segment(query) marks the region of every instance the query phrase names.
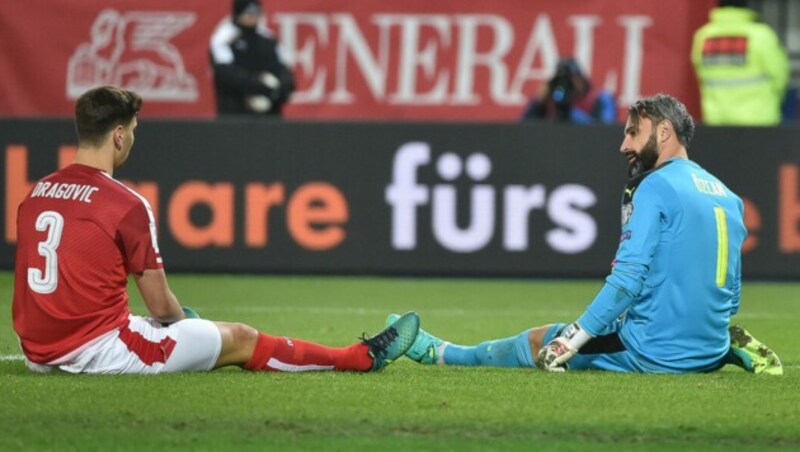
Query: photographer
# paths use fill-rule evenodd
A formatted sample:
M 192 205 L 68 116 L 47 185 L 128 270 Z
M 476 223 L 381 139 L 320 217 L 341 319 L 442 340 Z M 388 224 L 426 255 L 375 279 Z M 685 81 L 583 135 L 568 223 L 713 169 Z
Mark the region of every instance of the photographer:
M 590 81 L 586 78 L 577 62 L 571 58 L 565 58 L 558 62 L 555 74 L 543 87 L 543 92 L 539 97 L 532 99 L 523 112 L 521 120 L 552 120 L 582 124 L 599 122 L 608 124 L 616 122 L 617 110 L 616 100 L 611 92 L 594 90 Z

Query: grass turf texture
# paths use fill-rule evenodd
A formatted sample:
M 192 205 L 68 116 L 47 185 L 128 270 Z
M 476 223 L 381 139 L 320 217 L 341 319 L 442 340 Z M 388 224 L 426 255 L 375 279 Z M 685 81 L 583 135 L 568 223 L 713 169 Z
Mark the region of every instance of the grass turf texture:
M 797 336 L 797 320 L 800 316 L 800 283 L 745 283 L 742 308 L 737 320 L 780 355 L 786 368 L 784 377 L 755 376 L 730 366 L 717 373 L 694 375 L 631 375 L 594 372 L 547 374 L 535 370 L 421 366 L 404 358 L 378 374 L 315 373 L 297 374 L 255 374 L 233 369 L 201 374 L 145 376 L 107 376 L 33 375 L 17 360 L 0 361 L 0 450 L 211 449 L 215 450 L 314 449 L 480 450 L 501 449 L 591 450 L 616 449 L 762 450 L 768 448 L 800 449 L 800 340 Z M 348 345 L 362 330 L 372 333 L 381 329 L 387 313 L 413 309 L 421 314 L 423 328 L 455 342 L 469 343 L 515 334 L 529 327 L 554 321 L 573 321 L 600 287 L 600 281 L 473 280 L 171 275 L 171 286 L 182 302 L 197 309 L 203 317 L 246 322 L 272 334 L 301 337 L 333 345 Z M 12 275 L 0 272 L 0 356 L 20 354 L 10 321 Z M 143 314 L 140 298 L 132 297 L 132 310 Z

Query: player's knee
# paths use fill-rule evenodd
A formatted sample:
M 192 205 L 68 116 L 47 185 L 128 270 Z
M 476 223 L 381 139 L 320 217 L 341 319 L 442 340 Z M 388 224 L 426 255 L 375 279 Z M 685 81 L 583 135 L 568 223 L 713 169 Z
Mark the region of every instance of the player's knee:
M 259 332 L 254 328 L 242 323 L 216 322 L 222 337 L 222 347 L 217 361 L 214 368 L 223 367 L 229 365 L 233 365 L 244 366 L 252 356 L 259 337 Z
M 492 359 L 491 353 L 489 353 L 492 347 L 491 342 L 487 341 L 479 344 L 475 347 L 475 360 L 482 365 L 491 365 Z
M 534 358 L 538 355 L 538 352 L 544 344 L 544 338 L 547 332 L 552 325 L 547 325 L 545 326 L 531 329 L 528 336 L 529 341 L 531 349 L 531 353 Z
M 232 323 L 230 326 L 230 332 L 232 337 L 232 341 L 240 348 L 250 348 L 254 347 L 258 339 L 258 331 L 254 328 L 248 325 L 241 323 Z
M 217 324 L 222 338 L 223 346 L 223 350 L 235 351 L 254 347 L 258 339 L 258 331 L 254 328 L 242 323 L 218 322 Z

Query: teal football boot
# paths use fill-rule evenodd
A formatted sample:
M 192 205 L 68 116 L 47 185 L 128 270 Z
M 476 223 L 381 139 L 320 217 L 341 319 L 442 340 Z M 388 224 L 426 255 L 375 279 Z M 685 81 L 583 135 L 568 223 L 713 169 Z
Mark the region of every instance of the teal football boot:
M 372 371 L 376 371 L 384 368 L 397 359 L 405 354 L 414 341 L 418 334 L 420 321 L 418 315 L 414 312 L 409 312 L 401 316 L 396 316 L 396 319 L 383 330 L 371 337 L 367 338 L 362 338 L 362 343 L 368 346 L 369 354 L 373 359 Z
M 409 358 L 421 364 L 437 364 L 439 360 L 440 347 L 445 344 L 444 340 L 434 336 L 420 328 L 416 337 L 413 343 L 406 353 Z M 400 317 L 396 314 L 390 314 L 386 321 L 388 325 Z

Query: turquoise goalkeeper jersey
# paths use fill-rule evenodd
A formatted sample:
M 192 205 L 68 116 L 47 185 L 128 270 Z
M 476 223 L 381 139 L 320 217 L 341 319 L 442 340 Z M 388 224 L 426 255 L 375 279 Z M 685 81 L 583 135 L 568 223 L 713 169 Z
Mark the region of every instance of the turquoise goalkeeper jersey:
M 729 347 L 728 320 L 739 308 L 741 276 L 741 248 L 746 235 L 743 219 L 743 201 L 718 179 L 691 160 L 673 158 L 659 167 L 631 179 L 624 190 L 622 210 L 622 232 L 612 271 L 603 287 L 577 322 L 594 337 L 616 329 L 624 345 L 646 367 L 656 372 L 704 371 L 718 368 Z M 621 317 L 621 325 L 614 321 Z

